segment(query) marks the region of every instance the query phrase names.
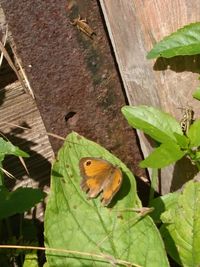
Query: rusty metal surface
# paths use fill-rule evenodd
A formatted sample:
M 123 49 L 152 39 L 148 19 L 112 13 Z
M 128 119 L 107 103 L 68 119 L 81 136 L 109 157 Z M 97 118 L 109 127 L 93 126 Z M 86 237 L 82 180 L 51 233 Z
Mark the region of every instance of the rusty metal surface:
M 108 38 L 102 21 L 101 12 L 97 1 L 91 0 L 68 1 L 60 0 L 41 0 L 35 1 L 23 0 L 19 1 L 13 0 L 0 0 L 16 47 L 17 55 L 20 57 L 30 83 L 35 95 L 37 104 L 48 132 L 64 136 L 73 130 L 84 136 L 93 140 L 104 146 L 116 155 L 132 169 L 137 176 L 144 175 L 144 171 L 137 167 L 138 162 L 141 158 L 134 132 L 128 125 L 121 113 L 120 109 L 125 103 L 125 99 L 122 87 L 109 44 Z M 74 19 L 80 14 L 82 18 L 86 18 L 89 25 L 95 33 L 93 40 L 70 23 Z M 59 148 L 62 143 L 55 138 L 50 140 L 55 153 Z

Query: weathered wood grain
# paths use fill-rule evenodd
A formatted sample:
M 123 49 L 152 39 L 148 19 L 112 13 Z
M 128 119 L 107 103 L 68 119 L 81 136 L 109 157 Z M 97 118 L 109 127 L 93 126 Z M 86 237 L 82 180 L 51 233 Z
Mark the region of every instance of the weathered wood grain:
M 189 23 L 200 21 L 200 1 L 196 0 L 189 1 L 185 0 L 108 0 L 100 0 L 100 2 L 110 37 L 129 102 L 132 105 L 152 105 L 170 113 L 180 120 L 182 115 L 179 107 L 192 106 L 195 113 L 195 118 L 200 116 L 199 102 L 192 98 L 192 93 L 199 84 L 198 79 L 200 67 L 198 56 L 192 57 L 178 57 L 166 60 L 146 60 L 147 53 L 153 46 L 153 44 L 157 42 L 167 35 Z M 181 167 L 177 172 L 177 166 L 164 169 L 161 176 L 162 194 L 174 189 L 174 183 L 178 188 L 177 181 L 181 184 L 185 178 L 188 179 L 189 168 L 183 172 Z M 150 148 L 149 144 L 143 135 L 139 133 L 142 150 L 145 156 L 149 154 Z
M 49 185 L 51 162 L 54 156 L 43 122 L 35 102 L 30 95 L 25 93 L 19 82 L 15 82 L 5 87 L 0 89 L 0 133 L 8 138 L 12 143 L 28 153 L 30 154 L 30 158 L 24 158 L 25 163 L 30 174 L 28 175 L 17 157 L 8 157 L 4 165 L 4 168 L 14 175 L 18 180 L 12 179 L 14 180 L 7 181 L 16 187 L 21 186 L 29 186 L 45 188 L 46 190 L 46 185 Z

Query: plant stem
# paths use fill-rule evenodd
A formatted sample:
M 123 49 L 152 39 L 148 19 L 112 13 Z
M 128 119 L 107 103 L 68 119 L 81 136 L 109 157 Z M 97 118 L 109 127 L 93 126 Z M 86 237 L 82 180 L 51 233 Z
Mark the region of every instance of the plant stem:
M 200 172 L 200 163 L 196 161 L 195 164 L 197 167 Z
M 157 168 L 153 168 L 152 171 L 151 187 L 150 189 L 149 202 L 149 204 L 154 197 L 154 193 L 156 190 L 158 186 L 158 170 Z

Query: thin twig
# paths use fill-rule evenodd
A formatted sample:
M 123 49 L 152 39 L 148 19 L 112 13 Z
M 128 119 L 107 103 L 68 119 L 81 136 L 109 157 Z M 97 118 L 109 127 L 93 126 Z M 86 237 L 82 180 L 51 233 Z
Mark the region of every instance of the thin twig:
M 55 134 L 48 132 L 47 133 L 48 136 L 52 136 L 53 137 L 64 141 L 66 139 L 64 138 L 63 137 L 56 134 Z
M 32 97 L 34 100 L 35 98 L 35 97 L 29 82 L 25 72 L 22 67 L 20 61 L 17 56 L 14 49 L 12 49 L 12 51 L 14 55 L 18 65 L 20 69 L 22 75 L 26 83 L 26 85 L 28 89 L 29 93 Z
M 118 211 L 124 212 L 123 211 L 137 212 L 141 217 L 143 217 L 152 212 L 153 210 L 154 212 L 154 207 L 142 207 L 140 208 L 126 208 Z
M 20 75 L 13 62 L 12 61 L 12 60 L 4 46 L 0 40 L 0 49 L 2 52 L 8 63 L 15 73 L 22 86 L 26 93 L 28 93 L 28 92 L 23 80 Z
M 16 179 L 14 175 L 13 175 L 2 167 L 0 167 L 0 170 L 8 176 L 9 178 Z
M 1 119 L 0 124 L 2 123 L 12 126 L 26 130 L 30 130 L 30 128 L 22 126 L 12 123 L 11 123 L 4 121 L 3 122 Z
M 61 252 L 67 254 L 74 254 L 78 255 L 94 257 L 97 258 L 102 259 L 108 262 L 113 262 L 114 260 L 115 264 L 117 264 L 127 266 L 139 267 L 143 267 L 141 265 L 137 265 L 137 264 L 122 260 L 118 259 L 114 259 L 112 256 L 104 254 L 100 254 L 90 253 L 78 251 L 62 249 L 52 248 L 39 247 L 29 246 L 8 245 L 7 245 L 0 245 L 0 248 L 9 249 L 13 248 L 14 249 L 20 249 L 31 250 L 29 249 L 38 250 L 56 252 Z
M 19 158 L 19 159 L 21 163 L 26 171 L 26 172 L 30 178 L 30 174 L 24 160 L 20 155 Z
M 1 131 L 0 134 L 5 140 L 9 141 L 9 140 Z
M 8 25 L 6 25 L 6 32 L 4 36 L 3 37 L 4 40 L 2 40 L 3 46 L 5 47 L 7 41 L 8 33 Z M 0 67 L 1 67 L 3 60 L 3 52 L 1 52 L 0 61 Z

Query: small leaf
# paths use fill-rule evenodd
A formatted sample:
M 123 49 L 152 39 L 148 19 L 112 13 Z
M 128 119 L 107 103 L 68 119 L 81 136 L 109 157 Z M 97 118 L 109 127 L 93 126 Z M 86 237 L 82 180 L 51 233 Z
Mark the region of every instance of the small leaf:
M 29 210 L 33 207 L 38 203 L 43 200 L 46 194 L 41 191 L 40 189 L 26 188 L 19 188 L 12 192 L 9 192 L 4 186 L 0 186 L 0 219 L 8 217 L 18 213 L 22 213 Z
M 27 254 L 26 253 L 25 259 L 23 265 L 23 267 L 39 267 L 38 260 L 38 258 L 37 251 L 33 251 L 31 252 Z
M 148 53 L 147 58 L 150 59 L 160 57 L 170 58 L 175 56 L 186 55 L 195 55 L 200 53 L 200 24 L 198 21 L 197 23 L 193 23 L 184 27 L 180 29 L 176 32 L 166 37 L 161 41 L 155 45 L 153 49 Z
M 141 204 L 138 198 L 134 176 L 126 166 L 117 158 L 99 145 L 84 138 L 74 133 L 68 135 L 64 145 L 58 153 L 58 157 L 52 169 L 51 188 L 51 194 L 47 206 L 45 217 L 45 242 L 47 247 L 63 248 L 75 251 L 88 253 L 87 255 L 65 254 L 60 257 L 60 254 L 46 252 L 47 259 L 49 266 L 94 266 L 98 267 L 117 265 L 118 260 L 123 260 L 145 267 L 161 267 L 169 266 L 168 263 L 162 241 L 156 228 L 149 216 L 140 217 L 136 212 L 126 211 L 127 209 L 140 208 Z M 121 168 L 123 175 L 123 179 L 122 186 L 111 203 L 111 207 L 103 207 L 100 201 L 100 196 L 92 200 L 87 199 L 86 194 L 81 190 L 80 185 L 81 180 L 79 166 L 79 160 L 85 156 L 103 158 Z M 102 259 L 96 258 L 93 254 L 103 255 Z
M 168 142 L 170 143 L 165 143 L 161 144 L 158 148 L 154 149 L 154 151 L 144 160 L 140 162 L 140 167 L 144 168 L 148 167 L 153 168 L 162 168 L 167 166 L 177 161 L 183 157 L 186 153 L 186 152 L 181 150 L 179 146 L 176 143 L 172 142 Z
M 175 138 L 174 133 L 178 133 L 179 135 L 183 135 L 181 128 L 179 124 L 170 114 L 160 111 L 160 110 L 153 107 L 143 106 L 125 106 L 122 108 L 122 112 L 130 125 L 135 128 L 138 129 L 142 130 L 142 131 L 150 136 L 155 140 L 162 143 L 172 140 L 176 141 L 176 136 Z
M 194 92 L 192 96 L 196 99 L 199 100 L 200 100 L 200 87 L 198 87 L 195 92 Z
M 5 155 L 12 155 L 24 157 L 29 157 L 29 155 L 25 152 L 21 150 L 16 146 L 14 146 L 11 142 L 7 141 L 5 141 L 1 136 L 0 138 L 0 160 L 3 160 Z
M 161 232 L 164 239 L 167 250 L 170 256 L 178 263 L 182 266 L 191 266 L 196 267 L 200 266 L 200 219 L 199 221 L 200 213 L 200 207 L 199 203 L 200 195 L 200 183 L 198 182 L 191 181 L 186 184 L 182 194 L 178 197 L 176 205 L 172 206 L 172 208 L 162 215 L 161 218 L 164 224 L 161 229 Z
M 180 195 L 180 192 L 173 192 L 160 197 L 158 197 L 152 200 L 149 204 L 150 207 L 154 207 L 154 210 L 150 215 L 152 218 L 156 223 L 160 223 L 160 217 L 162 213 L 170 209 L 175 205 L 177 204 L 177 200 L 179 195 Z
M 200 159 L 200 151 L 197 151 L 195 155 L 195 159 L 198 160 Z
M 190 141 L 190 147 L 193 148 L 191 147 L 196 147 L 200 146 L 200 120 L 196 120 L 190 127 L 188 133 L 188 137 Z

